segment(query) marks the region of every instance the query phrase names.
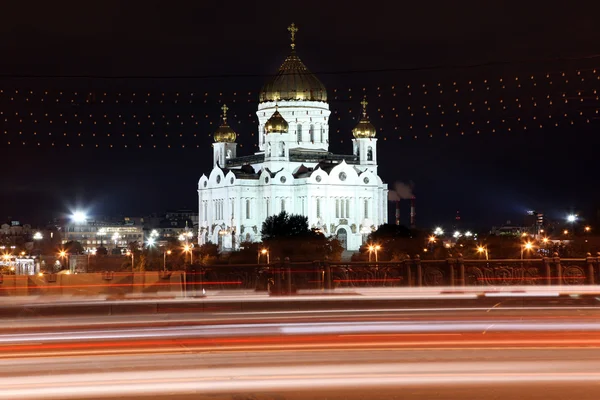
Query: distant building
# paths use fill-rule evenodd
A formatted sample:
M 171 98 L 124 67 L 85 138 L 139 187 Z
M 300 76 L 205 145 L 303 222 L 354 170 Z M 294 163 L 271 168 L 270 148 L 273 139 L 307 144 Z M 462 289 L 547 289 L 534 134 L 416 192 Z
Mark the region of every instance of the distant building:
M 82 245 L 86 252 L 92 251 L 99 247 L 104 247 L 108 249 L 113 249 L 126 248 L 130 243 L 135 242 L 141 247 L 144 242 L 144 232 L 142 223 L 135 224 L 133 220 L 127 218 L 119 221 L 89 220 L 82 222 L 76 222 L 68 221 L 63 224 L 63 244 L 72 241 L 77 241 Z
M 512 224 L 511 221 L 507 221 L 506 223 L 499 227 L 492 227 L 491 231 L 490 233 L 497 236 L 520 236 L 525 233 L 530 234 L 531 227 L 524 226 L 520 226 Z

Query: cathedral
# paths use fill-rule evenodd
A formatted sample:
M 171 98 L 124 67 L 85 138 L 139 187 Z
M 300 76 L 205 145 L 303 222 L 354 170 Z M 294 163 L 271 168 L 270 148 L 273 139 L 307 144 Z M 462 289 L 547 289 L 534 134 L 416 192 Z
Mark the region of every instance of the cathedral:
M 261 227 L 265 219 L 282 211 L 307 217 L 310 226 L 328 236 L 336 237 L 346 250 L 358 250 L 370 232 L 387 221 L 388 188 L 378 175 L 376 128 L 369 122 L 366 99 L 361 100 L 362 117 L 352 132 L 353 154 L 334 154 L 329 151 L 329 118 L 331 113 L 327 100 L 327 91 L 319 79 L 310 72 L 297 55 L 295 47 L 296 25 L 287 28 L 291 35 L 291 52 L 274 76 L 261 89 L 257 113 L 258 119 L 258 151 L 250 155 L 237 155 L 236 132 L 227 124 L 227 105 L 222 106 L 222 123 L 214 134 L 213 153 L 213 168 L 208 176 L 202 175 L 198 183 L 199 203 L 199 243 L 215 242 L 222 251 L 236 250 L 244 241 L 261 241 Z

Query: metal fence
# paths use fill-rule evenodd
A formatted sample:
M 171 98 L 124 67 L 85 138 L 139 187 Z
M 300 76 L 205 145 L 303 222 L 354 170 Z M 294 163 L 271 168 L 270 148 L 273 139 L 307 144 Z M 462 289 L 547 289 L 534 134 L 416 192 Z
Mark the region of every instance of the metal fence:
M 563 259 L 556 257 L 537 259 L 471 260 L 460 258 L 453 258 L 445 260 L 422 260 L 417 256 L 403 261 L 367 263 L 363 262 L 337 262 L 317 261 L 310 263 L 293 263 L 288 260 L 280 261 L 269 264 L 196 266 L 188 272 L 188 281 L 196 289 L 228 289 L 267 290 L 280 293 L 290 293 L 304 289 L 327 289 L 361 287 L 424 287 L 447 286 L 453 287 L 472 286 L 568 285 L 594 284 L 600 281 L 600 257 L 591 257 L 576 259 Z

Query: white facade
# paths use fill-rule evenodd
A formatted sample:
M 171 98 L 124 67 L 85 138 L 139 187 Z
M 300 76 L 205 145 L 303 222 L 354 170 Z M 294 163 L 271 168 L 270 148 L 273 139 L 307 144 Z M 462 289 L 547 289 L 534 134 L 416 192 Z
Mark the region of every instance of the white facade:
M 329 152 L 329 106 L 326 102 L 303 98 L 301 87 L 293 99 L 280 98 L 276 101 L 264 101 L 259 104 L 257 114 L 259 121 L 258 131 L 259 151 L 251 156 L 237 156 L 236 144 L 217 141 L 213 144 L 214 167 L 208 176 L 202 175 L 198 183 L 199 203 L 199 243 L 214 242 L 223 250 L 237 249 L 242 241 L 261 241 L 260 230 L 265 219 L 282 211 L 307 216 L 310 226 L 322 230 L 324 234 L 336 236 L 347 250 L 358 250 L 367 234 L 387 221 L 388 189 L 377 174 L 377 138 L 353 138 L 353 152 L 346 155 L 336 155 Z M 265 125 L 276 109 L 289 125 L 286 133 L 266 133 Z M 306 70 L 298 74 L 311 74 Z

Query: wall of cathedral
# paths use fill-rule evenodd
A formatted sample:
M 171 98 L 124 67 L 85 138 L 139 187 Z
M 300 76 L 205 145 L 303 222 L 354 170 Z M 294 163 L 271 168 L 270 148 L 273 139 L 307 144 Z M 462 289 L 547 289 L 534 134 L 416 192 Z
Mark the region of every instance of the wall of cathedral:
M 387 187 L 377 175 L 365 168 L 361 169 L 343 162 L 329 171 L 315 170 L 309 178 L 294 179 L 290 170 L 285 169 L 273 175 L 265 171 L 256 179 L 237 179 L 231 170 L 226 176 L 220 168 L 214 168 L 209 177 L 203 176 L 199 182 L 199 200 L 200 244 L 208 241 L 219 244 L 225 249 L 235 248 L 243 241 L 261 241 L 260 232 L 263 222 L 268 216 L 275 215 L 283 211 L 307 216 L 311 227 L 320 229 L 328 236 L 335 235 L 345 242 L 348 250 L 357 250 L 363 242 L 363 233 L 387 222 Z

